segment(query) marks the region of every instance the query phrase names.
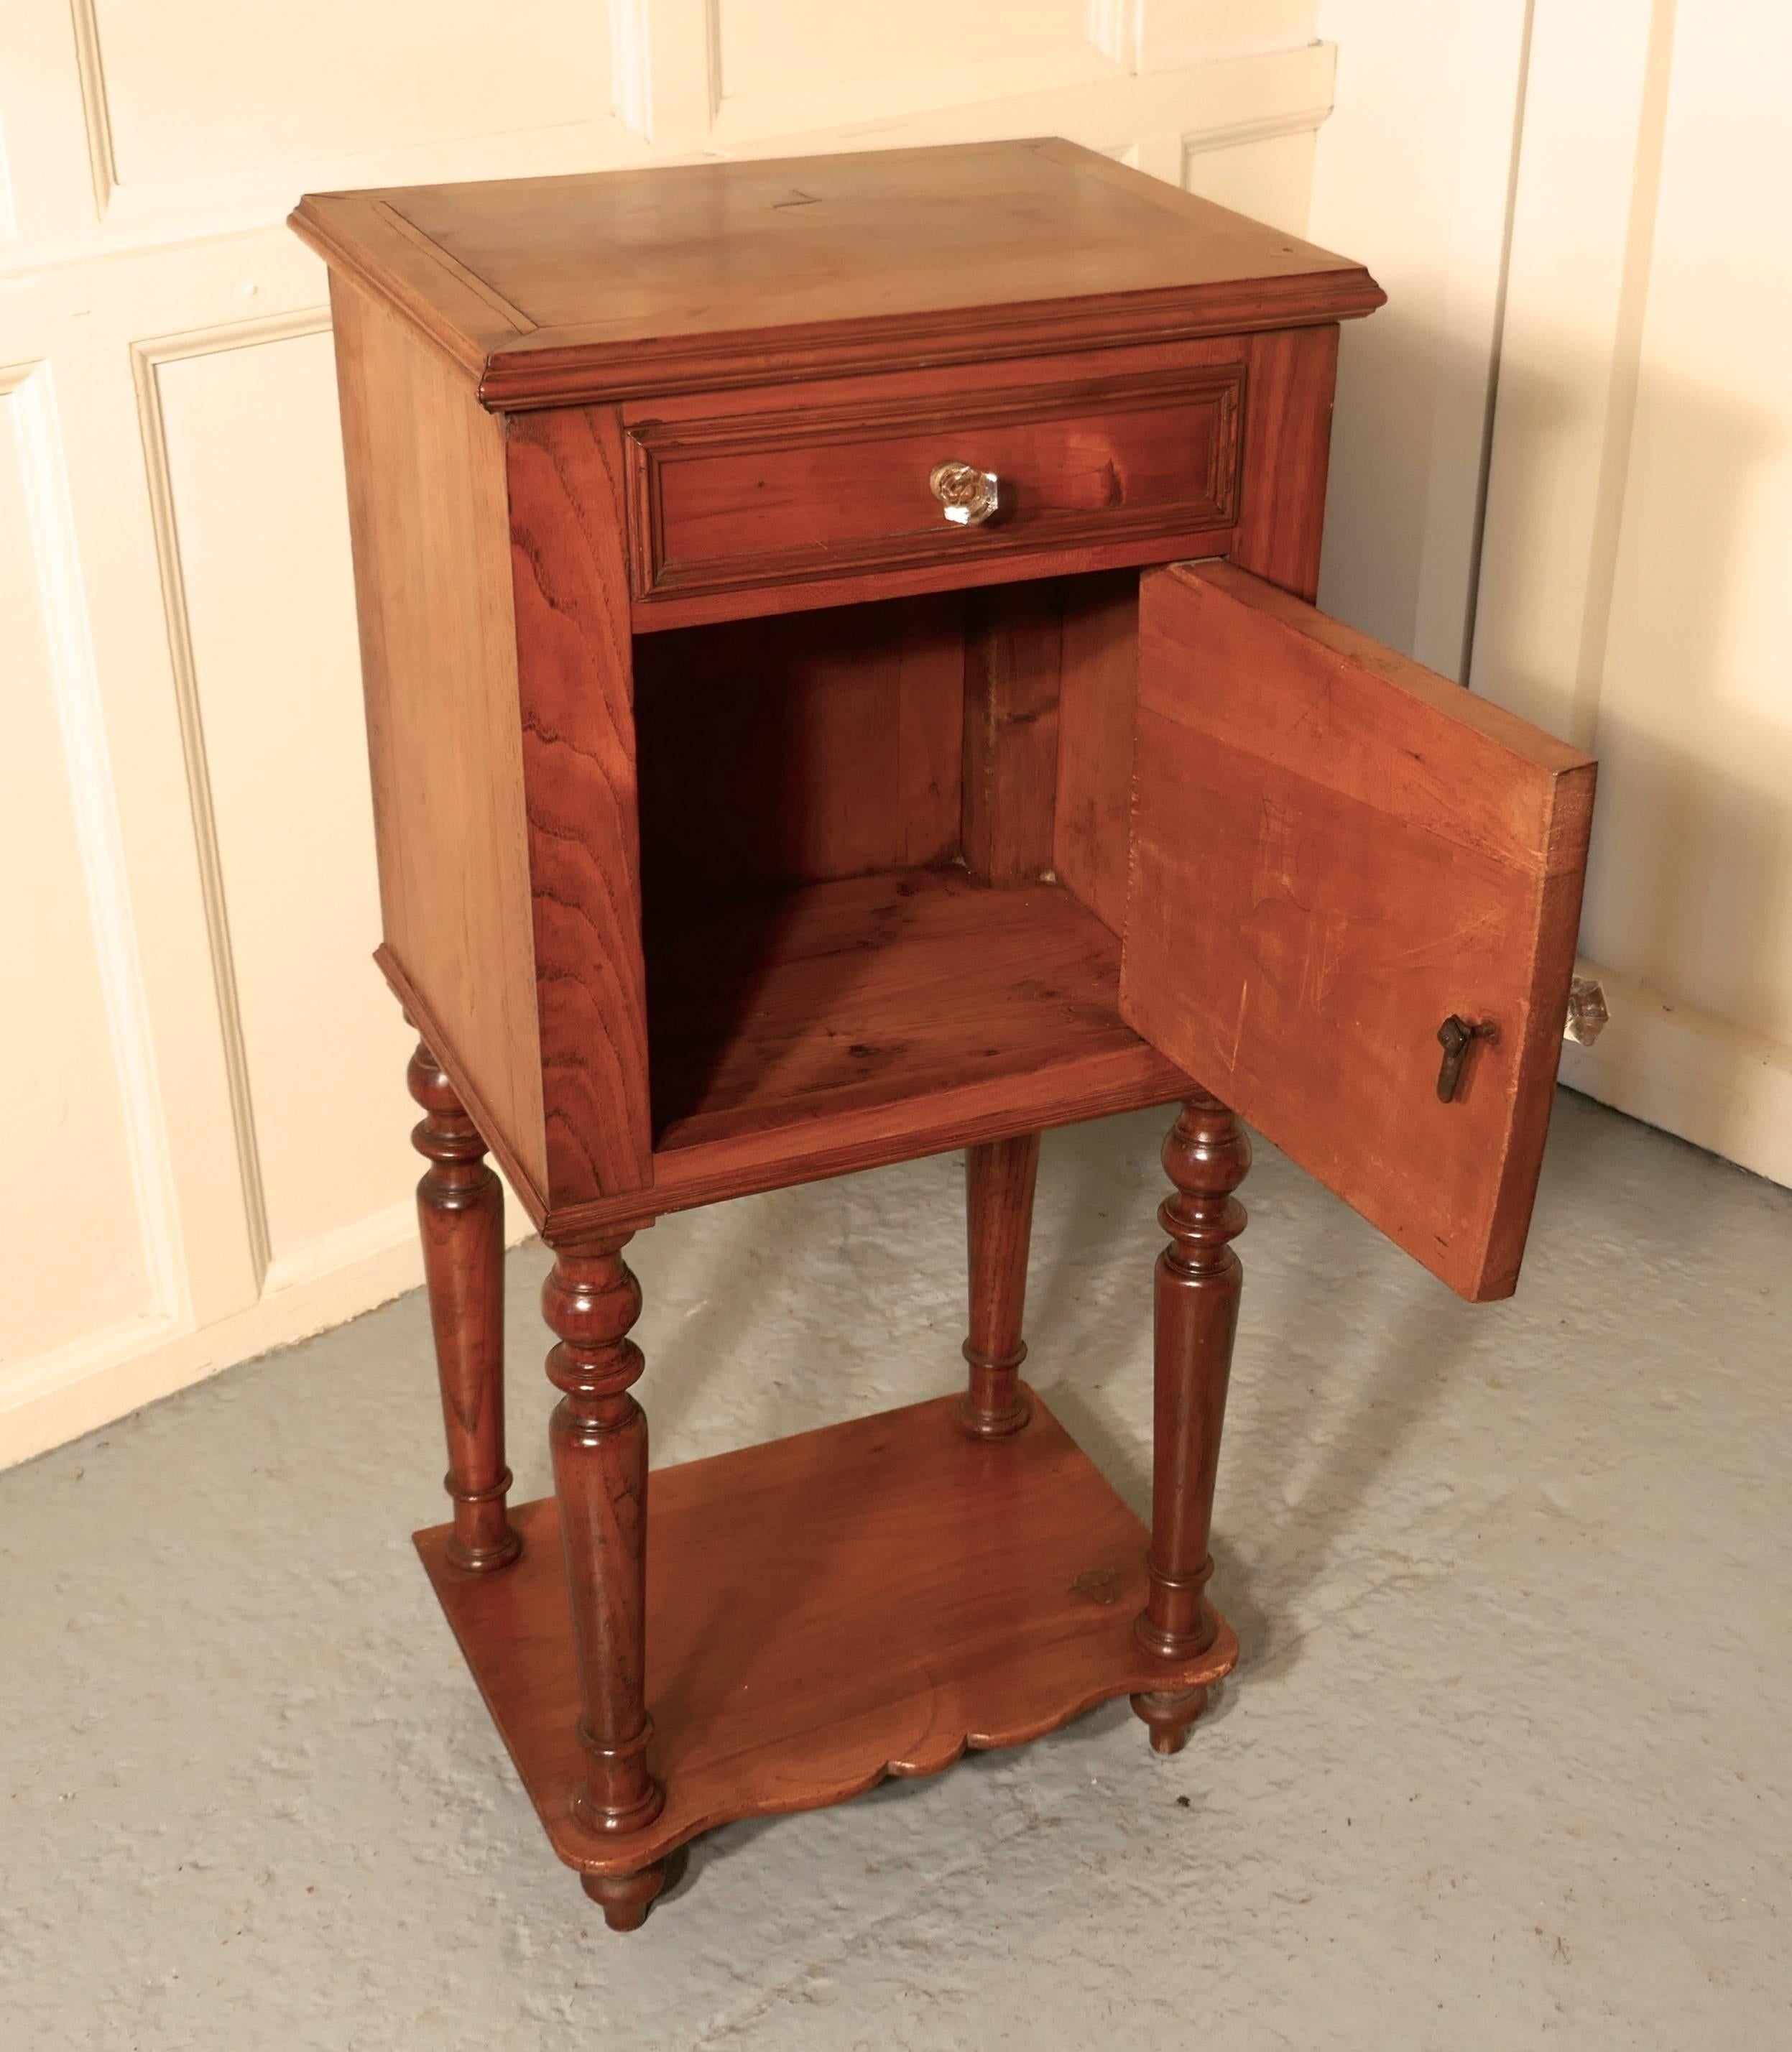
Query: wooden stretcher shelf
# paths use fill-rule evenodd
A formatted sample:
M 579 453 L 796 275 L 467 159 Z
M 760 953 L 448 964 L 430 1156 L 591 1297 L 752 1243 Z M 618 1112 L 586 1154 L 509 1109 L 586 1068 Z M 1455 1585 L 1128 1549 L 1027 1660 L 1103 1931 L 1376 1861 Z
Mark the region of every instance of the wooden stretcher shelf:
M 576 1675 L 556 1506 L 551 1498 L 512 1510 L 523 1556 L 503 1573 L 469 1577 L 446 1564 L 447 1524 L 417 1534 L 418 1550 L 513 1761 L 560 1858 L 587 1873 L 628 1873 L 726 1821 L 826 1806 L 895 1776 L 939 1772 L 967 1750 L 1021 1745 L 1108 1698 L 1143 1690 L 1202 1687 L 1231 1670 L 1238 1649 L 1224 1623 L 1206 1653 L 1179 1663 L 1145 1652 L 1133 1634 L 1147 1595 L 1146 1530 L 1035 1395 L 1031 1423 L 1011 1440 L 978 1442 L 959 1431 L 949 1396 L 655 1472 L 649 1484 L 646 1701 L 653 1729 L 648 1760 L 667 1798 L 657 1819 L 620 1839 L 590 1831 L 572 1813 L 582 1770 Z

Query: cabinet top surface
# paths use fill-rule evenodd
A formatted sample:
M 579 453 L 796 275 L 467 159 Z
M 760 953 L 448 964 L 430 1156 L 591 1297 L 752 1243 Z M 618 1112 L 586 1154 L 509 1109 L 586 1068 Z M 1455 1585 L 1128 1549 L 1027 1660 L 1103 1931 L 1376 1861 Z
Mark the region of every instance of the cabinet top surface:
M 871 369 L 1335 319 L 1370 311 L 1383 296 L 1363 267 L 1065 142 L 1050 139 L 307 196 L 292 225 L 340 273 L 387 301 L 476 377 L 488 405 L 530 405 L 862 368 Z

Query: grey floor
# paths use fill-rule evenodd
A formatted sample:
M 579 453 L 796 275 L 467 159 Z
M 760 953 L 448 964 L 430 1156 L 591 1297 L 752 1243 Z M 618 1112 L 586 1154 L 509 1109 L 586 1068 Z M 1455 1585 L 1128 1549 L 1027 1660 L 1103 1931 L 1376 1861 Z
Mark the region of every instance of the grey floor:
M 1106 2046 L 1338 2048 L 1782 2048 L 1792 2042 L 1792 1196 L 1571 1097 L 1562 1099 L 1523 1285 L 1509 1305 L 1466 1308 L 1266 1148 L 1248 1185 L 1247 1291 L 1221 1487 L 1216 1596 L 1239 1628 L 1245 1662 L 1184 1755 L 1157 1761 L 1123 1705 L 1037 1744 L 822 1812 L 716 1834 L 637 1936 L 610 1937 L 539 1835 L 415 1563 L 407 1532 L 439 1517 L 437 1424 L 420 1297 L 222 1377 L 0 1478 L 0 2044 L 13 2050 L 742 2047 L 757 2052 Z M 672 1220 L 636 1241 L 656 1460 L 668 1463 L 932 1393 L 952 1381 L 962 1326 L 959 1172 L 952 1157 Z M 1049 1136 L 1035 1239 L 1031 1373 L 1124 1494 L 1143 1509 L 1148 1486 L 1149 1294 L 1160 1114 Z M 520 1490 L 545 1493 L 538 1247 L 512 1258 L 511 1416 Z

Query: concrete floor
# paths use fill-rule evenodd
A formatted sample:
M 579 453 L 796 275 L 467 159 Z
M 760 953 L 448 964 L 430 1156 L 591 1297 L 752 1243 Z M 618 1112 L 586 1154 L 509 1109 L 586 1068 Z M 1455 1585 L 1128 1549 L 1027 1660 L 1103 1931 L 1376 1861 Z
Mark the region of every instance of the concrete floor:
M 440 1516 L 437 1425 L 421 1297 L 229 1374 L 0 1478 L 4 1643 L 0 1669 L 0 2042 L 7 2050 L 656 2047 L 778 2052 L 1217 2045 L 1393 2052 L 1528 2046 L 1781 2049 L 1791 2043 L 1792 1379 L 1787 1373 L 1792 1196 L 1572 1097 L 1561 1101 L 1523 1289 L 1508 1305 L 1466 1308 L 1266 1148 L 1250 1181 L 1245 1307 L 1221 1483 L 1217 1600 L 1240 1628 L 1244 1666 L 1181 1757 L 1157 1761 L 1123 1705 L 1036 1745 L 808 1816 L 731 1827 L 702 1842 L 641 1934 L 612 1938 L 542 1840 L 414 1559 L 407 1532 Z M 952 1157 L 672 1220 L 636 1242 L 656 1460 L 668 1463 L 929 1394 L 952 1382 L 963 1324 L 959 1169 Z M 1034 1249 L 1032 1375 L 1131 1501 L 1148 1494 L 1149 1290 L 1160 1114 L 1048 1136 Z M 523 1495 L 546 1492 L 537 1247 L 512 1262 L 512 1455 Z

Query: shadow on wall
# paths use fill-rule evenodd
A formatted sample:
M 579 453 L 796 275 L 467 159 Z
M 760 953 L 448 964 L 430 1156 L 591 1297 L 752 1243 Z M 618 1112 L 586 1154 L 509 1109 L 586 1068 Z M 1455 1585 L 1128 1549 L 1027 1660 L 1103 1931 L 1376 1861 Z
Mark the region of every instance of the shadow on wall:
M 1439 546 L 1429 527 L 1437 421 L 1452 406 L 1479 413 L 1485 378 L 1485 362 L 1470 350 L 1453 347 L 1414 309 L 1394 297 L 1368 320 L 1345 323 L 1340 338 L 1319 599 L 1322 606 L 1356 629 L 1456 676 L 1459 670 L 1420 629 L 1428 548 Z M 1468 472 L 1448 484 L 1461 495 L 1473 494 L 1475 477 Z M 1465 563 L 1459 573 L 1462 601 L 1469 597 Z
M 1506 653 L 1535 645 L 1520 625 L 1508 633 L 1496 617 L 1478 623 L 1475 688 L 1588 746 L 1602 759 L 1582 942 L 1589 955 L 1748 1031 L 1792 1037 L 1785 972 L 1792 848 L 1786 796 L 1792 773 L 1792 711 L 1764 710 L 1770 680 L 1762 679 L 1755 703 L 1737 648 L 1753 612 L 1777 606 L 1750 559 L 1751 516 L 1766 468 L 1785 460 L 1787 421 L 1709 387 L 1650 368 L 1641 380 L 1634 411 L 1607 432 L 1598 495 L 1585 550 L 1519 571 L 1545 616 L 1579 622 L 1578 648 L 1550 651 L 1551 674 L 1540 674 Z M 1565 527 L 1552 494 L 1563 438 L 1586 430 L 1577 398 L 1593 379 L 1509 366 L 1501 374 L 1502 440 L 1496 479 L 1500 535 L 1521 558 L 1526 536 Z M 1556 575 L 1580 581 L 1571 593 L 1543 582 Z M 1490 575 L 1486 603 L 1502 603 Z

